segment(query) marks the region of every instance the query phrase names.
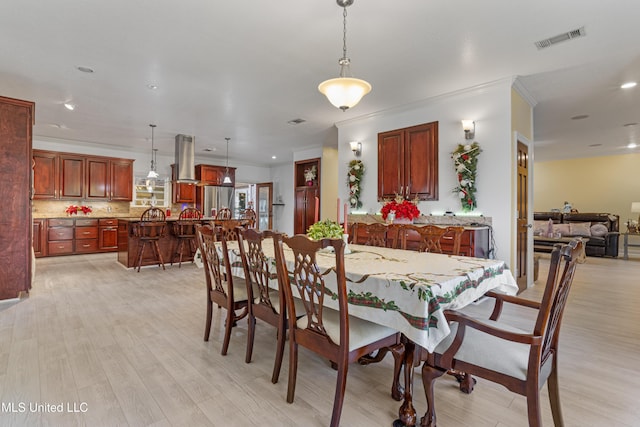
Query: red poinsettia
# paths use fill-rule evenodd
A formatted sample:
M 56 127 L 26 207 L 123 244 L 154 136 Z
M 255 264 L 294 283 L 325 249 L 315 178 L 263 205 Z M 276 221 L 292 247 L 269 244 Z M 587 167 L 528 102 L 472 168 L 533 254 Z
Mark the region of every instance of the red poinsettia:
M 416 218 L 420 216 L 420 212 L 417 206 L 412 202 L 406 200 L 402 200 L 401 202 L 395 200 L 388 202 L 382 207 L 381 212 L 383 219 L 386 220 L 388 215 L 391 211 L 395 211 L 395 218 L 406 218 L 411 220 Z
M 71 205 L 66 208 L 65 212 L 69 215 L 73 215 L 78 213 L 78 211 L 80 211 L 84 214 L 86 215 L 92 212 L 92 208 L 89 206 L 82 205 L 82 206 Z

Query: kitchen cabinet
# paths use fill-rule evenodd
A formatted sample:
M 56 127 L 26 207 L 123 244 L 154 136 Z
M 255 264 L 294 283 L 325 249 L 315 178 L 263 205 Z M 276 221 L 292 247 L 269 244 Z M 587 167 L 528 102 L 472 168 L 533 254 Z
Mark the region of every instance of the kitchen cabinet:
M 98 219 L 75 219 L 74 239 L 75 253 L 78 254 L 98 252 Z
M 0 97 L 0 183 L 0 199 L 2 201 L 0 236 L 0 299 L 18 298 L 22 292 L 27 292 L 31 286 L 32 264 L 32 221 L 30 196 L 32 195 L 32 133 L 35 103 L 10 98 Z
M 172 180 L 174 180 L 172 183 L 172 199 L 173 203 L 195 203 L 196 197 L 196 188 L 195 183 L 174 182 L 176 178 L 175 173 L 175 165 L 171 164 L 172 172 Z
M 390 199 L 400 195 L 407 199 L 430 200 L 438 200 L 438 122 L 434 122 L 386 132 L 378 133 L 378 200 Z
M 133 160 L 94 156 L 88 156 L 39 150 L 33 150 L 34 171 L 33 180 L 33 199 L 82 199 L 116 201 L 131 201 L 133 194 Z
M 99 219 L 98 249 L 102 252 L 108 252 L 117 251 L 118 247 L 118 220 L 113 218 L 106 219 Z
M 235 172 L 236 168 L 229 167 L 229 176 L 231 180 L 231 184 L 224 184 L 224 179 L 227 167 L 221 166 L 199 164 L 195 166 L 196 179 L 205 185 L 228 186 L 233 187 L 235 184 Z
M 41 256 L 49 256 L 111 252 L 117 251 L 118 237 L 118 220 L 114 218 L 94 218 L 80 217 L 78 218 L 51 218 L 47 220 L 34 220 L 34 231 L 36 221 L 46 222 L 46 232 L 43 232 L 43 245 L 45 240 L 47 252 Z
M 35 257 L 39 258 L 40 257 L 46 256 L 46 219 L 33 219 L 33 226 L 32 236 L 33 244 L 32 244 Z
M 59 199 L 82 199 L 85 195 L 85 157 L 69 154 L 61 154 L 59 157 L 59 184 L 60 186 Z
M 316 220 L 315 216 L 316 198 L 320 199 L 320 158 L 306 160 L 295 162 L 294 169 L 295 196 L 294 201 L 294 234 L 304 234 L 307 230 Z M 304 172 L 313 168 L 314 166 L 317 174 L 313 180 L 307 180 Z
M 133 197 L 133 160 L 127 159 L 110 159 L 109 169 L 110 173 L 109 181 L 109 200 L 114 201 L 132 201 Z
M 86 198 L 94 200 L 125 201 L 131 201 L 133 197 L 133 160 L 123 159 L 117 159 L 102 157 L 86 157 L 87 171 L 87 191 Z
M 49 219 L 47 222 L 47 253 L 49 256 L 60 255 L 66 255 L 73 254 L 74 250 L 74 219 Z
M 55 199 L 59 198 L 59 188 L 58 155 L 52 152 L 33 150 L 33 199 Z

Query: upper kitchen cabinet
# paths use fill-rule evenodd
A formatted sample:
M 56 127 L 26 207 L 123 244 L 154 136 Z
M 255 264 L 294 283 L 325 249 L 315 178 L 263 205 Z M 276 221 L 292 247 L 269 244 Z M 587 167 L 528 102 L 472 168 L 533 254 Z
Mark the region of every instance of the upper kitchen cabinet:
M 33 199 L 55 199 L 59 198 L 59 186 L 58 157 L 57 153 L 43 151 L 33 150 Z
M 32 131 L 35 106 L 32 102 L 0 97 L 0 183 L 0 197 L 3 205 L 0 220 L 0 260 L 0 299 L 18 298 L 22 292 L 28 291 L 31 286 L 32 262 L 32 220 L 30 195 L 32 191 L 31 178 L 33 161 L 32 156 Z
M 235 184 L 235 172 L 236 168 L 230 167 L 228 169 L 231 181 L 230 185 L 223 182 L 227 168 L 222 166 L 206 165 L 201 164 L 195 166 L 196 179 L 205 185 L 222 186 L 228 186 L 233 187 Z
M 378 200 L 393 198 L 399 195 L 408 199 L 431 200 L 438 200 L 438 122 L 434 122 L 386 132 L 378 133 Z
M 94 156 L 86 156 L 74 154 L 37 150 L 33 150 L 34 169 L 33 194 L 33 199 L 85 199 L 119 201 L 131 201 L 133 188 L 133 160 Z
M 172 174 L 172 203 L 195 203 L 196 197 L 196 187 L 195 183 L 191 182 L 176 182 L 176 175 L 175 164 L 171 164 Z
M 85 158 L 81 156 L 63 153 L 61 153 L 59 157 L 59 179 L 60 184 L 59 199 L 82 198 L 85 196 Z

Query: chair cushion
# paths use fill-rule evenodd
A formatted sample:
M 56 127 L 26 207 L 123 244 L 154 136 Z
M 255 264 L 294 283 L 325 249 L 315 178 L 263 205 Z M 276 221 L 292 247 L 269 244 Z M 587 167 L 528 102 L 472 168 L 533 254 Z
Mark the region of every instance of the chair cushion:
M 530 349 L 530 345 L 508 341 L 477 330 L 467 326 L 462 344 L 454 358 L 461 361 L 514 377 L 521 380 L 526 380 Z M 451 332 L 436 348 L 433 352 L 441 354 L 451 345 L 457 331 L 458 323 L 451 323 Z M 500 322 L 482 319 L 484 323 L 500 329 L 512 332 L 525 334 L 529 332 L 514 327 Z M 540 377 L 540 386 L 544 383 L 550 372 L 552 365 L 552 356 L 547 359 L 541 370 Z
M 372 343 L 397 333 L 396 330 L 380 325 L 353 316 L 349 316 L 349 352 Z M 340 341 L 340 313 L 336 310 L 330 309 L 325 307 L 323 311 L 323 323 L 328 335 L 335 344 L 339 345 Z M 298 328 L 306 328 L 307 322 L 307 316 L 303 316 L 297 322 Z

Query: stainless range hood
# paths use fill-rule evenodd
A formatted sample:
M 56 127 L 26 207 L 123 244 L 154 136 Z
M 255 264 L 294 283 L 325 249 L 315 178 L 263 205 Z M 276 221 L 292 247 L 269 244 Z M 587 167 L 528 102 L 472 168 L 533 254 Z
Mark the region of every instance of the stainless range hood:
M 178 134 L 175 138 L 175 180 L 178 182 L 196 182 L 195 175 L 195 138 L 196 137 L 182 134 Z

